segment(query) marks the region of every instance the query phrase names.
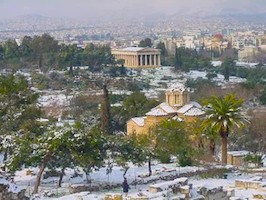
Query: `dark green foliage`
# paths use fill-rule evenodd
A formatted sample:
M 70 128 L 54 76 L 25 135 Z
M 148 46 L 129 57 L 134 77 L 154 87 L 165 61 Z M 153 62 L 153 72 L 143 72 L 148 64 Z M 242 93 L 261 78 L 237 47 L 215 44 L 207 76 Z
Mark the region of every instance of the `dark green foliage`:
M 214 79 L 213 78 L 217 77 L 217 74 L 215 73 L 209 73 L 205 76 L 209 79 L 208 80 Z
M 184 71 L 188 71 L 192 69 L 198 70 L 207 69 L 211 68 L 212 66 L 210 62 L 210 58 L 202 56 L 200 53 L 195 50 L 191 49 L 183 48 L 176 48 L 174 59 L 172 64 L 175 68 L 176 70 L 180 70 L 180 69 Z
M 15 134 L 19 131 L 31 131 L 37 123 L 35 120 L 41 115 L 41 111 L 37 108 L 36 104 L 38 95 L 31 92 L 27 82 L 23 77 L 15 77 L 13 74 L 8 76 L 0 76 L 0 102 L 1 100 L 0 115 L 1 116 L 0 125 L 1 135 L 10 134 Z
M 156 143 L 155 148 L 154 150 L 155 154 L 160 160 L 164 162 L 169 160 L 169 156 L 172 155 L 177 156 L 179 160 L 179 164 L 182 166 L 192 165 L 193 152 L 192 145 L 191 147 L 190 142 L 189 135 L 185 129 L 185 123 L 174 121 L 176 120 L 170 120 L 168 121 L 164 121 L 159 125 L 155 128 L 154 132 L 156 140 L 155 145 Z
M 159 42 L 156 47 L 156 48 L 161 50 L 161 62 L 162 66 L 164 66 L 168 65 L 167 60 L 166 62 L 167 51 L 164 43 L 163 42 Z
M 230 58 L 226 58 L 223 63 L 221 67 L 222 67 L 222 72 L 224 76 L 224 80 L 229 81 L 229 76 L 234 74 L 235 69 L 236 71 L 235 67 L 235 63 L 234 60 Z
M 13 69 L 22 68 L 38 68 L 44 72 L 53 69 L 65 69 L 70 66 L 70 75 L 73 71 L 71 70 L 73 66 L 89 66 L 91 71 L 100 71 L 103 66 L 112 65 L 115 63 L 114 57 L 111 54 L 111 50 L 109 46 L 97 46 L 92 44 L 88 45 L 85 49 L 79 48 L 75 45 L 69 45 L 59 44 L 54 38 L 47 34 L 43 34 L 42 36 L 35 36 L 32 38 L 28 36 L 24 37 L 20 46 L 18 46 L 15 40 L 9 40 L 2 46 L 0 46 L 0 65 L 3 65 L 4 68 L 9 67 Z
M 253 163 L 257 165 L 258 166 L 260 166 L 262 162 L 262 156 L 260 155 L 249 154 L 245 156 L 244 161 L 248 163 Z
M 179 156 L 179 164 L 181 167 L 190 166 L 192 165 L 192 156 L 190 152 L 186 149 L 184 149 L 180 151 Z
M 222 162 L 226 164 L 227 162 L 227 142 L 228 136 L 234 127 L 240 128 L 240 127 L 245 125 L 248 122 L 245 116 L 241 111 L 241 108 L 243 103 L 243 99 L 237 99 L 234 94 L 229 94 L 223 98 L 221 97 L 214 96 L 211 98 L 206 100 L 204 103 L 205 104 L 206 118 L 203 125 L 206 129 L 209 128 L 214 128 L 215 131 L 220 135 L 222 142 Z
M 152 108 L 159 104 L 158 103 L 156 100 L 148 100 L 144 94 L 140 92 L 134 92 L 124 100 L 123 104 L 125 109 L 129 114 L 130 112 L 130 116 L 134 117 L 137 116 L 142 116 Z
M 158 152 L 156 156 L 157 159 L 162 163 L 170 163 L 171 161 L 171 159 L 170 154 L 166 154 L 163 152 Z
M 140 47 L 152 47 L 152 42 L 150 38 L 145 38 L 145 39 L 140 41 L 139 46 Z
M 133 163 L 134 164 L 141 165 L 147 160 L 146 156 L 145 147 L 144 149 L 141 143 L 140 144 L 137 138 L 135 137 L 113 136 L 115 137 L 109 138 L 109 143 L 110 147 L 108 148 L 112 155 L 111 156 L 115 161 L 117 164 L 121 166 L 126 170 L 129 168 L 129 162 Z
M 186 86 L 190 88 L 198 89 L 204 86 L 209 85 L 213 85 L 214 87 L 215 83 L 211 82 L 212 81 L 208 79 L 204 79 L 200 77 L 195 80 L 191 79 L 188 79 L 186 82 Z
M 33 83 L 37 88 L 41 90 L 48 89 L 49 87 L 49 81 L 48 77 L 43 74 L 35 73 L 32 74 L 32 79 Z
M 144 114 L 151 110 L 150 109 L 158 105 L 158 101 L 151 99 L 147 99 L 145 95 L 142 93 L 138 92 L 134 92 L 123 100 L 123 106 L 119 107 L 113 107 L 112 110 L 113 121 L 114 129 L 124 131 L 126 122 L 133 117 L 146 115 Z
M 89 173 L 93 168 L 97 168 L 102 166 L 104 163 L 104 159 L 106 158 L 107 148 L 106 142 L 107 142 L 106 138 L 102 131 L 100 131 L 99 127 L 95 127 L 88 131 L 79 131 L 80 135 L 79 137 L 75 137 L 71 143 L 69 148 L 70 148 L 72 154 L 75 161 L 76 165 L 80 166 L 84 168 L 85 172 Z
M 123 66 L 117 67 L 119 66 L 111 66 L 109 67 L 104 69 L 104 71 L 107 75 L 108 74 L 113 77 L 119 77 L 124 76 L 126 75 L 126 71 L 127 71 L 125 67 Z
M 266 88 L 265 86 L 260 97 L 260 100 L 263 105 L 266 105 Z
M 159 42 L 156 47 L 156 48 L 161 50 L 161 56 L 167 56 L 167 51 L 164 43 L 163 42 Z

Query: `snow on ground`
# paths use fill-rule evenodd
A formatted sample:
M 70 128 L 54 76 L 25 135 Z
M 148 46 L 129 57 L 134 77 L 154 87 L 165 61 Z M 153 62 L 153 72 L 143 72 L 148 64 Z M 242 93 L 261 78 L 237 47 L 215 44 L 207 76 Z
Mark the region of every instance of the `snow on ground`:
M 144 183 L 153 180 L 157 180 L 161 177 L 166 176 L 170 174 L 174 175 L 183 174 L 189 172 L 194 172 L 198 170 L 204 170 L 204 168 L 194 167 L 179 167 L 175 164 L 156 164 L 152 166 L 153 175 L 151 177 L 147 177 L 148 171 L 148 166 L 146 165 L 138 167 L 131 164 L 126 176 L 130 184 L 136 180 L 141 183 Z M 59 177 L 51 177 L 42 180 L 42 183 L 40 189 L 40 193 L 51 191 L 49 192 L 56 194 L 57 192 L 60 196 L 69 194 L 69 186 L 73 184 L 86 184 L 86 178 L 85 174 L 81 171 L 79 172 L 80 176 L 73 177 L 74 171 L 73 169 L 66 169 L 66 174 L 63 179 L 63 183 L 62 188 L 57 188 L 57 184 Z M 106 174 L 106 166 L 96 171 L 93 171 L 90 175 L 91 180 L 92 178 L 92 183 L 96 184 L 100 183 L 119 184 L 123 183 L 123 177 L 124 169 L 115 165 L 109 175 Z M 36 175 L 38 172 L 38 168 L 29 168 L 16 172 L 14 179 L 14 181 L 18 186 L 27 187 L 27 194 L 32 192 L 35 181 Z M 141 185 L 132 186 L 131 192 L 137 192 L 142 189 L 142 190 L 146 190 L 148 187 L 148 185 Z M 71 199 L 73 196 L 73 199 L 80 195 L 84 196 L 86 193 L 77 194 L 61 198 L 59 199 Z M 95 195 L 94 193 L 83 199 L 89 199 L 87 200 L 95 199 Z M 111 191 L 101 191 L 100 195 L 96 193 L 98 197 L 104 197 L 104 194 Z M 112 190 L 112 192 L 116 192 L 121 193 L 121 187 L 116 189 Z M 33 175 L 26 175 L 28 170 L 31 170 Z M 43 198 L 41 199 L 52 199 L 50 198 Z
M 206 74 L 207 76 L 207 71 L 202 71 L 192 70 L 188 72 L 175 72 L 173 67 L 159 67 L 161 68 L 151 69 L 142 69 L 140 73 L 141 74 L 134 73 L 133 78 L 133 79 L 144 82 L 149 83 L 150 87 L 149 89 L 143 90 L 143 91 L 148 98 L 157 98 L 161 92 L 175 83 L 185 84 L 185 83 L 187 79 L 191 79 L 195 80 L 199 78 L 207 79 Z M 220 86 L 225 87 L 228 85 L 244 82 L 247 80 L 242 78 L 231 76 L 230 77 L 228 82 L 224 80 L 224 76 L 218 73 L 216 78 L 211 79 L 218 84 Z
M 207 79 L 206 74 L 207 76 L 207 72 L 203 71 L 204 72 L 200 71 L 192 70 L 186 73 L 184 73 L 184 75 L 187 79 L 191 79 L 196 80 L 198 78 L 200 78 Z
M 59 92 L 51 94 L 45 94 L 40 96 L 38 100 L 39 103 L 41 107 L 60 106 L 68 106 L 70 101 L 73 97 L 74 96 L 68 96 L 64 94 L 62 94 L 62 91 L 59 91 Z
M 240 175 L 236 173 L 233 173 L 229 174 L 228 179 L 218 179 L 210 178 L 206 179 L 194 178 L 196 177 L 189 178 L 189 184 L 192 184 L 195 189 L 203 187 L 210 189 L 216 188 L 221 186 L 225 189 L 235 189 L 235 196 L 243 199 L 252 198 L 253 194 L 259 194 L 257 193 L 265 194 L 266 192 L 254 190 L 255 189 L 246 189 L 234 188 L 236 179 L 250 179 L 250 178 L 255 176 L 256 175 L 246 174 Z M 60 198 L 42 198 L 42 200 L 56 200 L 54 199 L 63 200 L 73 200 L 82 199 L 80 198 L 81 196 L 83 200 L 103 200 L 106 194 L 109 193 L 118 193 L 122 194 L 122 188 L 116 188 L 118 189 L 114 189 L 111 191 L 104 191 L 93 193 L 83 192 L 64 196 Z M 140 192 L 144 194 L 152 195 L 151 193 L 147 192 L 151 184 L 145 184 L 147 185 L 142 185 L 132 186 L 129 192 L 129 196 L 137 196 Z M 161 193 L 156 193 L 152 196 L 156 199 L 160 199 L 162 198 Z M 160 181 L 160 184 L 164 184 L 165 181 Z M 156 194 L 159 198 L 155 198 Z
M 150 87 L 149 89 L 143 91 L 148 98 L 157 98 L 161 92 L 166 90 L 165 89 L 167 88 L 174 83 L 178 81 L 178 82 L 185 83 L 185 81 L 181 73 L 175 73 L 173 70 L 175 69 L 172 67 L 159 67 L 161 68 L 149 69 L 142 69 L 139 75 L 138 76 L 135 72 L 134 75 L 134 79 L 139 81 L 148 83 Z
M 143 89 L 143 91 L 148 98 L 158 98 L 160 94 L 173 84 L 176 83 L 185 84 L 187 79 L 191 79 L 195 80 L 198 78 L 208 79 L 206 78 L 207 72 L 201 71 L 192 70 L 186 73 L 182 72 L 176 73 L 173 67 L 161 67 L 153 69 L 143 69 L 138 73 L 133 73 L 132 78 L 134 80 L 150 84 L 148 89 Z M 68 106 L 70 101 L 73 97 L 73 95 L 67 96 L 64 91 L 51 91 L 42 91 L 39 99 L 39 103 L 41 107 L 59 106 Z M 224 75 L 218 74 L 213 80 L 220 86 L 225 86 L 229 84 L 241 83 L 246 80 L 241 78 L 231 76 L 228 82 L 224 81 Z M 123 94 L 129 95 L 133 92 L 125 90 L 117 90 L 113 88 L 109 88 L 109 90 L 112 94 L 125 95 Z M 90 93 L 93 95 L 100 95 L 99 91 L 91 91 Z
M 0 165 L 3 164 L 4 156 L 4 155 L 0 153 Z
M 7 185 L 8 187 L 8 192 L 17 193 L 18 193 L 23 189 L 25 189 L 25 187 L 18 186 L 15 184 L 5 179 L 0 177 L 0 184 Z
M 108 175 L 106 175 L 107 167 L 103 167 L 98 170 L 94 170 L 90 175 L 93 182 L 100 182 L 113 183 L 115 184 L 124 182 L 123 181 L 124 168 L 118 166 L 114 166 L 111 173 Z M 152 166 L 153 175 L 148 179 L 154 179 L 160 176 L 170 173 L 177 175 L 200 170 L 205 170 L 201 167 L 195 167 L 191 166 L 185 167 L 179 167 L 175 164 L 157 164 Z M 29 169 L 24 169 L 16 172 L 14 180 L 18 185 L 33 185 L 35 181 L 35 176 L 38 172 L 38 168 L 27 168 Z M 130 183 L 137 179 L 145 179 L 148 173 L 148 165 L 140 166 L 131 165 L 126 175 L 129 183 Z M 73 178 L 74 170 L 70 169 L 66 169 L 65 173 L 67 174 L 64 177 L 63 182 L 74 183 L 83 183 L 86 179 L 85 175 L 81 171 L 79 172 L 83 175 Z M 55 183 L 58 179 L 58 177 L 51 177 L 42 181 L 47 184 L 50 182 Z M 28 170 L 32 171 L 33 176 L 27 175 L 26 174 Z

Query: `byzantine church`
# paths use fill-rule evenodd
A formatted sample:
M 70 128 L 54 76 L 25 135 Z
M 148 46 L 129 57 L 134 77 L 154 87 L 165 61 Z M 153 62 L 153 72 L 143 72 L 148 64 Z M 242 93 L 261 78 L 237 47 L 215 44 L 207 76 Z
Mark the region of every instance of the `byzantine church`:
M 180 121 L 191 122 L 198 118 L 204 117 L 205 113 L 200 104 L 194 101 L 190 101 L 190 93 L 189 89 L 182 84 L 178 83 L 172 85 L 169 89 L 166 90 L 165 95 L 165 101 L 157 106 L 146 113 L 146 116 L 136 117 L 130 119 L 127 123 L 127 134 L 130 135 L 134 134 L 138 135 L 139 134 L 148 134 L 152 127 L 157 125 L 164 120 L 174 119 Z

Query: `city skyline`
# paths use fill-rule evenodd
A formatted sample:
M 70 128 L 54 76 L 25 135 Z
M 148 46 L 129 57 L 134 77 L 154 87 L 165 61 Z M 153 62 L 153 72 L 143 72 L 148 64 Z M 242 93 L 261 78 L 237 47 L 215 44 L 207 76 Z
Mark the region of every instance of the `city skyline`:
M 123 19 L 133 19 L 152 16 L 156 17 L 168 16 L 176 14 L 183 15 L 205 16 L 227 14 L 257 14 L 266 13 L 266 1 L 262 0 L 236 0 L 232 1 L 228 0 L 155 0 L 131 0 L 127 1 L 123 0 L 115 0 L 111 1 L 107 0 L 101 0 L 97 1 L 93 0 L 75 0 L 77 1 L 69 0 L 57 0 L 56 2 L 51 0 L 42 1 L 30 0 L 1 0 L 0 5 L 1 9 L 0 16 L 1 19 L 7 18 L 11 18 L 23 15 L 28 15 L 37 14 L 49 17 L 58 17 L 78 19 L 97 20 L 109 20 L 122 18 Z

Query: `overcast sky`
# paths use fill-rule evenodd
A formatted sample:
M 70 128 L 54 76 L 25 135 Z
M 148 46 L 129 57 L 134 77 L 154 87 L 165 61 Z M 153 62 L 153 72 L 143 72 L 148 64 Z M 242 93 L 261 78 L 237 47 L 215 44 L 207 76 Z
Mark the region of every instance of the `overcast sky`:
M 82 18 L 108 19 L 114 16 L 121 16 L 121 18 L 129 18 L 139 16 L 146 16 L 160 14 L 169 15 L 178 13 L 187 14 L 197 14 L 199 15 L 229 13 L 255 13 L 257 12 L 262 13 L 266 12 L 266 0 L 0 0 L 0 18 L 7 18 L 31 14 L 38 14 L 46 16 L 55 17 Z

